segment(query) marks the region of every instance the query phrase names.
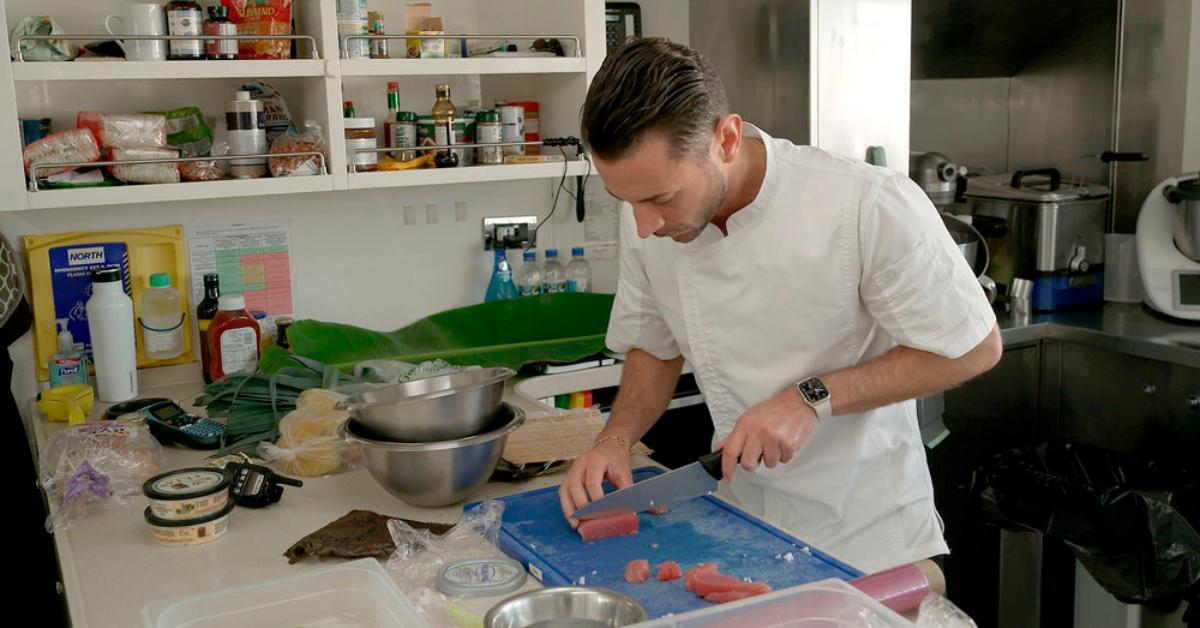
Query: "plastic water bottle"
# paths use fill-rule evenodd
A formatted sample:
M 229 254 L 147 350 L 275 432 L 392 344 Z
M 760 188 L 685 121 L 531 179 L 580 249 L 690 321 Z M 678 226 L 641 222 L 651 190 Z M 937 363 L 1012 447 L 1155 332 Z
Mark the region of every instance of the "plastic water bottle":
M 516 275 L 516 281 L 517 287 L 521 296 L 539 295 L 542 291 L 542 270 L 541 265 L 537 262 L 536 251 L 528 250 L 523 253 L 523 263 Z
M 516 298 L 519 294 L 513 281 L 513 273 L 503 248 L 495 249 L 493 272 L 485 294 L 485 302 Z
M 183 323 L 182 298 L 179 291 L 171 287 L 170 276 L 166 273 L 153 273 L 149 282 L 150 288 L 142 293 L 141 324 L 144 348 L 148 357 L 155 360 L 163 360 L 175 358 L 183 353 Z
M 572 247 L 572 259 L 566 267 L 567 287 L 567 292 L 590 292 L 591 284 L 591 272 L 590 265 L 584 257 L 585 251 L 583 247 Z
M 560 293 L 566 291 L 567 281 L 566 272 L 563 266 L 558 260 L 558 254 L 557 249 L 546 249 L 545 255 L 546 259 L 542 270 L 543 292 L 548 293 Z
M 97 268 L 92 271 L 92 295 L 86 303 L 86 310 L 96 376 L 96 390 L 98 399 L 107 402 L 118 402 L 132 399 L 137 396 L 137 366 L 133 300 L 124 292 L 121 269 L 115 267 Z

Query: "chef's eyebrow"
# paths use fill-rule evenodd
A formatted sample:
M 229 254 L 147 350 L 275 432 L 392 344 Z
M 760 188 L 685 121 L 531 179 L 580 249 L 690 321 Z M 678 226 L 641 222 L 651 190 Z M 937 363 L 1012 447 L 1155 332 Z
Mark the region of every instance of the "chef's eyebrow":
M 664 192 L 656 194 L 639 201 L 628 201 L 613 193 L 605 184 L 605 190 L 613 197 L 623 201 L 634 203 L 641 203 L 648 202 L 668 196 L 675 192 Z

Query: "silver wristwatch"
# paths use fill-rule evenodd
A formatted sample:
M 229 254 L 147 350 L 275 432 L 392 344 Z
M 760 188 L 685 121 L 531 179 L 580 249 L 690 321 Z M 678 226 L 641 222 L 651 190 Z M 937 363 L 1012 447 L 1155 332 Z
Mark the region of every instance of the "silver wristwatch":
M 806 403 L 814 409 L 819 422 L 832 416 L 832 405 L 830 391 L 818 377 L 810 377 L 797 383 L 796 386 Z

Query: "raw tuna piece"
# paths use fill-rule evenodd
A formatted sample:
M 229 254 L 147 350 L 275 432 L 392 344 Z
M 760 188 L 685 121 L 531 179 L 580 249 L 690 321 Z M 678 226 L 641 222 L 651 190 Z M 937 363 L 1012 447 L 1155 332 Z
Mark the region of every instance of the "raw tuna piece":
M 578 531 L 584 541 L 589 541 L 616 536 L 633 535 L 638 534 L 638 518 L 636 512 L 626 512 L 606 517 L 581 521 L 578 527 Z
M 686 571 L 685 583 L 687 590 L 692 591 L 694 590 L 694 580 L 697 575 L 701 573 L 717 573 L 718 569 L 718 565 L 715 563 L 701 563 Z
M 714 593 L 739 592 L 747 592 L 755 594 L 767 593 L 773 590 L 770 586 L 762 582 L 748 583 L 733 577 L 714 572 L 696 574 L 692 581 L 692 589 L 697 596 L 704 597 Z
M 735 601 L 755 596 L 760 594 L 743 591 L 730 591 L 726 592 L 721 592 L 711 593 L 703 598 L 708 602 L 721 604 Z
M 668 514 L 670 510 L 669 506 L 661 506 L 663 507 L 653 508 L 648 510 L 649 513 L 655 515 L 663 515 Z
M 674 561 L 666 561 L 657 565 L 657 580 L 662 581 L 672 581 L 680 578 L 682 574 L 681 567 Z
M 643 583 L 649 578 L 650 574 L 649 564 L 647 560 L 643 559 L 637 559 L 628 563 L 625 573 L 625 578 L 628 583 Z

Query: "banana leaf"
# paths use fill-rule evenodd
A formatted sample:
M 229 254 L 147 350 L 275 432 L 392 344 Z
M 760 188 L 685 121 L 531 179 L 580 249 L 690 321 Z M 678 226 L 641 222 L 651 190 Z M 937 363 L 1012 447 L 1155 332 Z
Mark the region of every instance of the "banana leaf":
M 392 332 L 378 332 L 348 325 L 308 320 L 297 321 L 290 326 L 287 333 L 292 352 L 342 370 L 351 370 L 356 363 L 373 359 L 398 360 L 414 364 L 439 358 L 456 365 L 505 366 L 516 369 L 533 362 L 573 362 L 603 351 L 613 295 L 584 293 L 556 293 L 494 302 L 444 311 Z

